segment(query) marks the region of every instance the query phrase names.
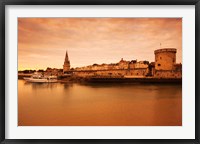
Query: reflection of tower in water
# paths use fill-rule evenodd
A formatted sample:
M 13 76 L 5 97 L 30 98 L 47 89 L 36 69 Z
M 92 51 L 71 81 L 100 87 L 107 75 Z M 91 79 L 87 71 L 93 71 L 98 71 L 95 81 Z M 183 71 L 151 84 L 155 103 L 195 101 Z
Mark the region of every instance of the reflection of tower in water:
M 63 87 L 66 91 L 67 90 L 71 87 L 73 87 L 73 83 L 65 83 L 64 85 L 63 83 Z
M 153 107 L 152 111 L 154 112 L 153 118 L 152 120 L 155 125 L 166 126 L 181 126 L 182 124 L 182 96 L 181 85 L 168 85 L 170 86 L 163 85 L 159 85 L 159 89 L 157 89 L 153 102 Z

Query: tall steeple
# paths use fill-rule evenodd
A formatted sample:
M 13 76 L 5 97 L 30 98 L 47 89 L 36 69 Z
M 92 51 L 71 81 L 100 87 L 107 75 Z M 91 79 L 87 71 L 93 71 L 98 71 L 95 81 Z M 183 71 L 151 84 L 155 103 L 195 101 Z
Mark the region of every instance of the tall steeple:
M 65 60 L 64 63 L 65 63 L 69 62 L 68 53 L 66 50 Z
M 64 73 L 70 70 L 70 63 L 68 55 L 68 54 L 67 50 L 66 53 L 63 67 L 63 73 Z

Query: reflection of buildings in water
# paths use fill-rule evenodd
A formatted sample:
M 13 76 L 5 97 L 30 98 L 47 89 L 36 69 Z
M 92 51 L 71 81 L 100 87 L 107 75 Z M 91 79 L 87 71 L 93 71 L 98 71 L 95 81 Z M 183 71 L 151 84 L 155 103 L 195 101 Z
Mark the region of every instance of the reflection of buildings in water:
M 62 97 L 61 100 L 62 100 L 60 104 L 65 107 L 68 108 L 73 105 L 72 101 L 73 102 L 72 98 L 73 100 L 75 96 L 76 97 L 77 96 L 73 94 L 73 86 L 76 84 L 72 83 L 59 83 L 60 88 L 61 86 L 62 91 L 59 91 L 62 93 Z
M 47 89 L 45 88 L 49 89 L 56 88 L 57 87 L 57 83 L 35 83 L 25 82 L 24 85 L 27 85 L 28 87 L 28 85 L 32 87 L 32 89 L 45 89 L 43 88 Z
M 62 84 L 65 90 L 66 89 L 70 89 L 68 88 L 73 87 L 73 83 L 62 83 Z
M 78 85 L 82 86 L 86 86 L 92 88 L 117 88 L 121 89 L 122 88 L 126 88 L 133 87 L 138 85 L 138 83 L 109 83 L 103 82 L 105 83 L 101 82 L 103 83 L 79 83 Z
M 24 81 L 24 85 L 29 86 L 30 86 L 34 89 L 44 89 L 45 88 L 50 89 L 59 87 L 60 84 L 62 85 L 64 89 L 67 89 L 73 86 L 73 83 L 33 83 L 28 82 Z
M 182 91 L 182 85 L 178 84 L 168 84 L 170 85 L 165 84 L 161 84 L 157 86 L 160 87 L 156 89 L 155 98 L 158 99 L 166 98 L 164 99 L 169 98 L 177 98 L 182 96 L 181 89 Z
M 177 125 L 182 125 L 182 90 L 181 85 L 171 85 L 169 86 L 162 86 L 158 89 L 157 90 L 155 94 L 153 108 L 154 115 L 153 120 L 156 125 L 165 125 L 170 126 Z

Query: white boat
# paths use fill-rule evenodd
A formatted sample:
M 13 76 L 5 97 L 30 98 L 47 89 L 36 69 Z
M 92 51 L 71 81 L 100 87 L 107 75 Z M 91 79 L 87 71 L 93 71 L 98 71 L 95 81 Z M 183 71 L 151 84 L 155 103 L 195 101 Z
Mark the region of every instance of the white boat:
M 28 82 L 39 83 L 50 83 L 57 82 L 57 76 L 44 76 L 40 73 L 36 73 L 38 72 L 34 73 L 31 77 L 24 77 L 24 80 Z

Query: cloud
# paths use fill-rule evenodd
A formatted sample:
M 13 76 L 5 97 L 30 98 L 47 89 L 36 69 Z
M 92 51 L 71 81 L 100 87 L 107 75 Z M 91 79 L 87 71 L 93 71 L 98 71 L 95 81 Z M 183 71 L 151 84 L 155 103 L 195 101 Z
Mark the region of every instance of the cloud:
M 146 59 L 144 60 L 154 61 L 154 50 L 160 48 L 160 43 L 162 43 L 162 47 L 174 47 L 178 49 L 177 58 L 177 62 L 182 62 L 182 18 L 18 18 L 18 50 L 20 66 L 23 66 L 24 61 L 31 66 L 34 65 L 31 58 L 34 56 L 38 65 L 49 67 L 55 66 L 61 69 L 66 50 L 68 51 L 72 67 L 87 65 L 91 64 L 95 61 L 101 63 L 110 63 L 116 61 L 116 62 L 121 58 L 127 59 L 136 58 L 141 60 Z M 56 59 L 57 64 L 51 62 L 52 58 Z M 47 61 L 43 62 L 44 56 Z

